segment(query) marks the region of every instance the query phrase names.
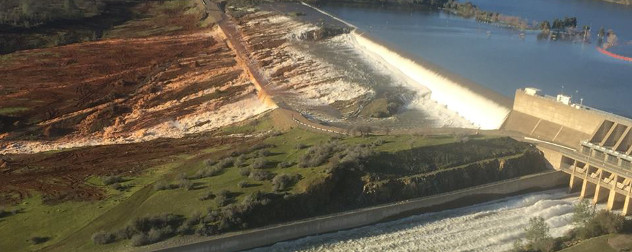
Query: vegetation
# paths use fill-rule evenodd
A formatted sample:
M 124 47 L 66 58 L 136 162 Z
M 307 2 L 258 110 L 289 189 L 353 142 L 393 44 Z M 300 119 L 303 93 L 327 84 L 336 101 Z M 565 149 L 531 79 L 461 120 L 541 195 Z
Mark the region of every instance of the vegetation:
M 56 46 L 115 37 L 144 37 L 152 35 L 166 35 L 176 33 L 180 31 L 205 26 L 209 17 L 205 13 L 201 4 L 195 1 L 180 1 L 176 0 L 162 1 L 116 0 L 52 0 L 48 1 L 26 0 L 5 0 L 0 6 L 0 54 L 10 53 L 19 50 Z
M 292 176 L 285 174 L 280 174 L 276 176 L 275 176 L 272 181 L 273 186 L 272 190 L 276 192 L 279 192 L 287 190 L 288 188 L 296 183 L 302 178 L 301 175 L 297 174 Z
M 516 250 L 521 251 L 553 251 L 554 247 L 554 242 L 553 238 L 549 235 L 549 226 L 542 217 L 534 217 L 529 220 L 529 225 L 525 229 L 525 237 L 526 243 L 523 245 L 521 241 L 519 241 L 514 245 Z
M 477 6 L 469 2 L 460 2 L 451 0 L 443 5 L 443 9 L 447 12 L 467 18 L 473 18 L 480 22 L 493 23 L 521 30 L 539 30 L 542 32 L 538 35 L 538 39 L 574 41 L 581 42 L 590 42 L 590 26 L 584 26 L 580 29 L 576 29 L 578 24 L 576 17 L 555 18 L 550 22 L 546 20 L 540 22 L 534 21 L 530 23 L 525 19 L 515 16 L 508 16 L 500 13 L 482 10 Z
M 476 158 L 497 156 L 511 158 L 524 152 L 527 147 L 510 140 L 473 136 L 465 143 L 458 142 L 460 138 L 451 135 L 439 136 L 403 135 L 351 137 L 333 137 L 296 128 L 287 130 L 281 134 L 269 133 L 274 127 L 266 116 L 255 123 L 232 128 L 231 132 L 250 131 L 262 136 L 203 149 L 198 152 L 169 156 L 162 159 L 168 161 L 139 174 L 100 176 L 85 182 L 107 191 L 106 199 L 93 202 L 62 201 L 53 205 L 44 205 L 39 197 L 29 199 L 25 213 L 2 218 L 0 235 L 10 238 L 1 244 L 13 251 L 54 246 L 58 250 L 95 250 L 100 246 L 115 249 L 131 245 L 151 244 L 174 236 L 195 234 L 205 236 L 288 221 L 401 199 L 421 196 L 402 193 L 402 188 L 390 187 L 397 179 L 411 179 L 415 176 L 426 176 L 423 170 L 400 172 L 392 165 L 381 170 L 366 164 L 377 156 L 394 158 L 385 164 L 402 163 L 411 151 L 425 157 L 444 151 L 450 151 L 461 158 L 461 163 L 441 163 L 446 171 L 452 165 L 480 161 Z M 41 245 L 34 245 L 21 239 L 12 239 L 25 233 L 12 233 L 7 231 L 23 225 L 30 225 L 40 230 L 42 235 L 52 239 Z M 63 226 L 60 231 L 32 222 L 36 219 L 50 219 L 50 209 L 61 209 L 51 226 Z M 387 196 L 383 199 L 363 191 L 364 186 L 378 191 L 387 189 L 402 197 Z M 114 190 L 111 186 L 129 184 L 126 180 L 134 181 L 134 186 L 122 191 Z M 428 191 L 423 193 L 434 193 L 455 189 L 447 186 L 439 191 Z M 139 223 L 146 223 L 153 223 L 149 228 L 141 228 Z M 214 176 L 198 176 L 213 170 Z M 507 162 L 505 170 L 511 170 L 511 162 Z M 479 153 L 471 148 L 483 148 Z M 428 184 L 419 180 L 419 186 Z M 82 227 L 82 233 L 74 233 Z M 389 175 L 389 170 L 398 171 Z M 471 170 L 481 170 L 479 166 Z M 297 143 L 303 144 L 297 149 Z
M 584 240 L 588 240 L 592 238 L 624 232 L 627 224 L 625 218 L 620 215 L 604 210 L 596 212 L 594 206 L 590 205 L 587 200 L 583 200 L 574 206 L 573 221 L 576 227 L 563 237 L 555 239 L 550 237 L 548 226 L 542 217 L 537 217 L 530 219 L 528 227 L 525 230 L 524 240 L 517 241 L 514 245 L 514 250 L 519 251 L 555 251 L 563 249 Z

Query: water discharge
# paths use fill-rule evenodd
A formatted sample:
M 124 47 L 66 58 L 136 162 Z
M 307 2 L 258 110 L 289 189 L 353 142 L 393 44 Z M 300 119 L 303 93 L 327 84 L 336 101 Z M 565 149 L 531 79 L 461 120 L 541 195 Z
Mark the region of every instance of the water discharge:
M 455 112 L 481 129 L 498 129 L 502 124 L 511 109 L 502 105 L 457 83 L 426 67 L 391 50 L 354 31 L 352 35 L 357 44 L 371 55 L 380 59 L 389 65 L 393 71 L 401 72 L 405 76 L 414 82 L 427 88 L 431 91 L 431 99 L 445 106 L 449 109 Z
M 572 220 L 573 204 L 577 201 L 576 196 L 572 196 L 566 193 L 566 189 L 553 190 L 516 196 L 490 202 L 457 209 L 419 215 L 379 224 L 344 231 L 309 237 L 287 242 L 281 242 L 269 247 L 256 249 L 253 251 L 436 251 L 506 251 L 512 249 L 514 241 L 522 236 L 530 218 L 538 216 L 543 217 L 550 228 L 550 234 L 554 237 L 562 236 L 573 227 Z

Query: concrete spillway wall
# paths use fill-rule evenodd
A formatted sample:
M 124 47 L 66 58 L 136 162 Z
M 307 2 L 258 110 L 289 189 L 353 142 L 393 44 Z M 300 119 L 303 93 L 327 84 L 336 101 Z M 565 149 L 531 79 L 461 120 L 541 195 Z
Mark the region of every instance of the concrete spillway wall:
M 437 195 L 390 204 L 351 211 L 284 224 L 219 236 L 203 242 L 167 249 L 165 251 L 235 251 L 249 249 L 272 244 L 277 242 L 295 239 L 303 237 L 363 226 L 394 218 L 417 213 L 437 211 L 466 206 L 472 204 L 500 198 L 531 190 L 543 190 L 562 186 L 568 184 L 568 175 L 562 172 L 553 171 L 523 177 Z
M 420 64 L 380 44 L 369 38 L 354 31 L 352 35 L 356 42 L 360 47 L 378 60 L 384 62 L 393 70 L 399 72 L 418 85 L 428 88 L 431 92 L 430 98 L 440 104 L 444 105 L 449 109 L 456 112 L 462 117 L 469 121 L 481 129 L 498 129 L 503 123 L 510 111 L 510 107 L 506 105 L 504 101 L 498 101 L 506 99 L 501 97 L 494 99 L 489 96 L 500 96 L 496 94 L 483 94 L 474 90 L 475 84 L 469 83 L 466 85 L 460 81 L 449 78 L 435 70 L 423 64 Z M 483 90 L 482 86 L 475 89 Z M 492 93 L 487 90 L 486 93 Z

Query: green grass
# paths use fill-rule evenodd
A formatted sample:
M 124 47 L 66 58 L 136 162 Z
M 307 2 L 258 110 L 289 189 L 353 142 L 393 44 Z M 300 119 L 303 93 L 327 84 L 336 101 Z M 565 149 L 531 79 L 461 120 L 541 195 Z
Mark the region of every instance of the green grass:
M 592 252 L 596 251 L 603 252 L 614 252 L 618 251 L 614 249 L 608 244 L 608 239 L 616 235 L 604 235 L 598 237 L 592 238 L 581 242 L 574 246 L 561 250 L 563 252 Z
M 29 110 L 29 108 L 23 107 L 6 107 L 4 108 L 0 108 L 0 115 L 11 115 Z
M 239 167 L 227 167 L 217 176 L 191 180 L 199 189 L 189 191 L 182 189 L 156 191 L 153 186 L 158 180 L 176 184 L 178 175 L 183 173 L 190 176 L 206 166 L 205 161 L 209 159 L 219 160 L 227 156 L 232 150 L 247 150 L 253 143 L 228 145 L 205 149 L 196 152 L 170 157 L 171 162 L 146 170 L 143 174 L 123 183 L 134 185 L 129 191 L 120 192 L 108 186 L 103 185 L 102 178 L 93 176 L 86 179 L 85 183 L 103 189 L 108 195 L 106 199 L 98 202 L 66 202 L 52 206 L 42 204 L 39 197 L 29 198 L 22 203 L 23 213 L 0 220 L 0 247 L 9 251 L 24 251 L 44 248 L 51 251 L 100 251 L 128 249 L 130 245 L 128 240 L 105 245 L 94 245 L 89 237 L 97 231 L 115 231 L 126 226 L 132 218 L 165 213 L 170 213 L 189 217 L 195 213 L 204 213 L 209 209 L 219 208 L 214 200 L 198 199 L 209 192 L 217 193 L 224 189 L 239 194 L 233 201 L 238 204 L 248 195 L 257 191 L 272 192 L 272 183 L 268 181 L 257 181 L 239 174 Z M 300 175 L 304 178 L 285 192 L 295 194 L 303 193 L 310 185 L 321 182 L 327 178 L 326 165 L 312 168 L 298 168 L 297 161 L 309 148 L 296 149 L 299 142 L 309 147 L 330 141 L 332 136 L 296 128 L 269 136 L 262 142 L 276 146 L 268 148 L 272 155 L 264 157 L 274 165 L 264 169 L 276 174 Z M 395 152 L 419 147 L 445 144 L 455 142 L 456 138 L 452 136 L 390 136 L 349 137 L 339 140 L 346 145 L 370 144 L 382 139 L 385 143 L 374 149 L 380 152 Z M 240 125 L 224 128 L 222 134 L 256 134 L 275 131 L 274 123 L 269 115 Z M 48 236 L 52 239 L 41 245 L 30 245 L 27 239 L 33 236 Z M 243 154 L 249 157 L 243 166 L 250 166 L 255 159 L 255 152 Z M 292 162 L 296 164 L 288 168 L 278 168 L 276 164 L 281 162 Z M 240 181 L 245 181 L 255 186 L 243 188 L 239 187 Z

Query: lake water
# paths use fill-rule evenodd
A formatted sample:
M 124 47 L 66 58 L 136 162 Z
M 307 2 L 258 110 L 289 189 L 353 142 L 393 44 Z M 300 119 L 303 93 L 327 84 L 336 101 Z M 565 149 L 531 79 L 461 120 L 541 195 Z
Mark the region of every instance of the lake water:
M 333 5 L 325 5 L 320 8 L 355 25 L 374 38 L 414 59 L 423 59 L 511 98 L 516 89 L 530 86 L 540 88 L 547 94 L 554 95 L 562 92 L 572 96 L 577 103 L 583 97 L 583 104 L 632 118 L 632 63 L 608 57 L 599 53 L 595 48 L 598 27 L 612 28 L 618 35 L 620 44 L 611 51 L 632 57 L 632 45 L 624 44 L 632 40 L 632 7 L 586 0 L 508 0 L 504 1 L 474 0 L 483 9 L 518 16 L 532 20 L 540 20 L 576 16 L 580 26 L 585 24 L 593 27 L 593 43 L 589 44 L 558 41 L 537 41 L 537 32 L 528 32 L 522 38 L 519 31 L 433 11 L 415 11 Z

